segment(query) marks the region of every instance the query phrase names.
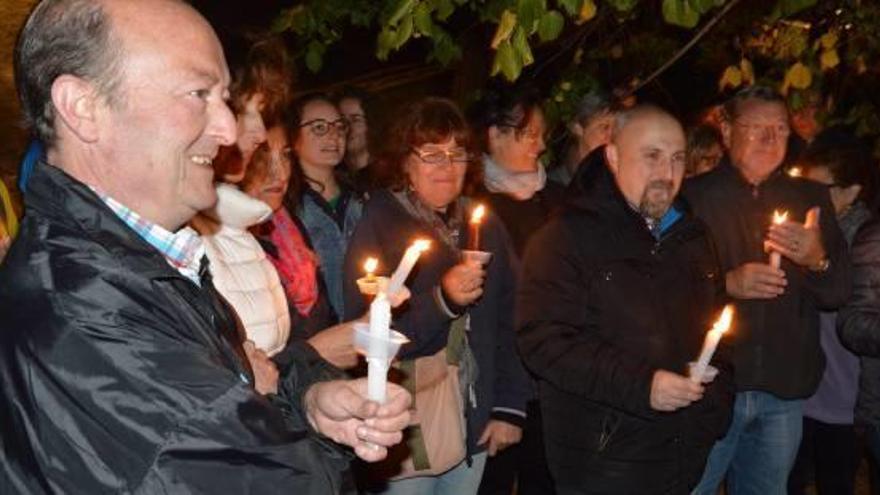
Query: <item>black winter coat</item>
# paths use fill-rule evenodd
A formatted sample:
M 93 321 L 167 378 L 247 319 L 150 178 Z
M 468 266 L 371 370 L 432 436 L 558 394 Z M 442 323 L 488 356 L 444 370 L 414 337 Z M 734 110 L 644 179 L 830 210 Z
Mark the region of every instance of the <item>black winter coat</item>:
M 749 184 L 727 160 L 714 170 L 685 182 L 681 193 L 691 205 L 696 215 L 710 226 L 718 251 L 723 274 L 748 262 L 767 262 L 768 257 L 762 246 L 775 209 L 788 211 L 790 219 L 803 222 L 809 209 L 815 206 L 821 207 L 820 224 L 823 244 L 831 263 L 827 271 L 819 273 L 797 266 L 784 257 L 781 267 L 786 273 L 787 284 L 784 294 L 771 300 L 740 300 L 736 302 L 738 330 L 729 337 L 738 391 L 758 390 L 771 393 L 782 399 L 807 398 L 815 392 L 824 370 L 824 358 L 819 341 L 819 310 L 835 310 L 846 301 L 850 292 L 851 268 L 846 242 L 837 224 L 826 186 L 808 180 L 790 177 L 779 168 L 757 187 Z
M 40 163 L 29 185 L 23 227 L 0 271 L 0 448 L 0 493 L 153 494 L 337 493 L 342 489 L 340 472 L 347 467 L 349 456 L 311 431 L 300 408 L 303 392 L 317 380 L 335 376 L 331 368 L 306 346 L 290 350 L 290 372 L 280 385 L 284 397 L 265 398 L 254 391 L 252 374 L 243 355 L 233 313 L 214 290 L 208 271 L 203 268 L 201 288 L 172 268 L 161 254 L 122 222 L 90 189 L 51 165 Z
M 517 301 L 520 350 L 528 368 L 539 378 L 548 462 L 558 486 L 582 493 L 645 494 L 686 494 L 699 481 L 710 447 L 727 430 L 732 402 L 731 370 L 716 359 L 713 363 L 723 371 L 707 389 L 704 399 L 673 413 L 657 412 L 650 407 L 650 391 L 654 371 L 663 369 L 686 375 L 686 363 L 697 358 L 705 334 L 720 311 L 720 272 L 706 227 L 687 212 L 656 241 L 642 217 L 627 204 L 610 173 L 603 167 L 561 213 L 534 236 L 525 255 L 523 280 Z
M 861 368 L 859 382 L 859 390 L 855 412 L 855 418 L 858 423 L 880 426 L 880 220 L 874 219 L 863 226 L 854 239 L 852 248 L 853 280 L 853 291 L 849 302 L 838 313 L 837 327 L 841 343 L 860 357 Z

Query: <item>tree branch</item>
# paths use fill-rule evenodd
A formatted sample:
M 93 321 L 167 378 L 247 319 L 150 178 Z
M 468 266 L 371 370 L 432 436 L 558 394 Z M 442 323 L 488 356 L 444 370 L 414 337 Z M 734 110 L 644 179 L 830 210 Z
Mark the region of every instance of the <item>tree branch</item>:
M 647 78 L 631 89 L 626 92 L 621 99 L 625 98 L 632 95 L 655 79 L 673 65 L 694 46 L 730 11 L 741 0 L 731 0 L 708 22 L 701 28 L 699 32 L 672 57 L 652 73 Z

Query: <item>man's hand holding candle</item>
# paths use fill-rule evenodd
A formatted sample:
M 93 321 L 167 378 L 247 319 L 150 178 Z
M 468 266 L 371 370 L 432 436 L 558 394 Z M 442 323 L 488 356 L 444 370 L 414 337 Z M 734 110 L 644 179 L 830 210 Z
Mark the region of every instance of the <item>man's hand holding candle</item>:
M 814 207 L 807 213 L 807 221 L 803 224 L 796 222 L 788 221 L 778 224 L 772 224 L 768 233 L 767 248 L 778 252 L 798 265 L 812 269 L 820 269 L 827 258 L 826 252 L 822 243 L 820 226 L 818 221 L 820 213 L 819 207 Z

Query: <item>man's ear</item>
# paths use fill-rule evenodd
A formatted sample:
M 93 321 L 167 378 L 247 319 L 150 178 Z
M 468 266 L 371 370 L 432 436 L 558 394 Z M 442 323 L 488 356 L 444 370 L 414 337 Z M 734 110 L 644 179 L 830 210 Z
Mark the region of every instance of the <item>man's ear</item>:
M 93 84 L 76 76 L 64 74 L 56 78 L 51 87 L 51 97 L 57 119 L 72 133 L 83 142 L 92 143 L 98 139 L 99 129 L 98 120 L 99 107 L 102 103 Z
M 618 150 L 616 145 L 612 142 L 605 146 L 605 153 L 606 161 L 608 165 L 610 170 L 617 176 L 619 161 L 619 155 Z

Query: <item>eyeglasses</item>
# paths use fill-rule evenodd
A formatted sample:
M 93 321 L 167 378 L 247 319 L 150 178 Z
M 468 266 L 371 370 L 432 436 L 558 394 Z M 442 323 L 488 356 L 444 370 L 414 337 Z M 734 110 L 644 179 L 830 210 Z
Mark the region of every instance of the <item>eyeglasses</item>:
M 466 150 L 462 149 L 444 150 L 422 151 L 412 147 L 412 151 L 418 158 L 425 163 L 435 165 L 444 163 L 448 161 L 454 164 L 464 164 L 471 161 L 471 156 Z
M 757 140 L 757 139 L 771 136 L 782 139 L 787 139 L 791 132 L 790 127 L 786 124 L 773 124 L 767 125 L 755 124 L 739 121 L 734 121 L 734 124 L 744 130 L 746 135 L 749 140 Z
M 325 119 L 317 118 L 303 123 L 299 125 L 299 128 L 308 127 L 315 136 L 323 136 L 329 133 L 332 128 L 339 134 L 347 134 L 350 128 L 349 123 L 346 119 L 341 118 L 331 122 Z

